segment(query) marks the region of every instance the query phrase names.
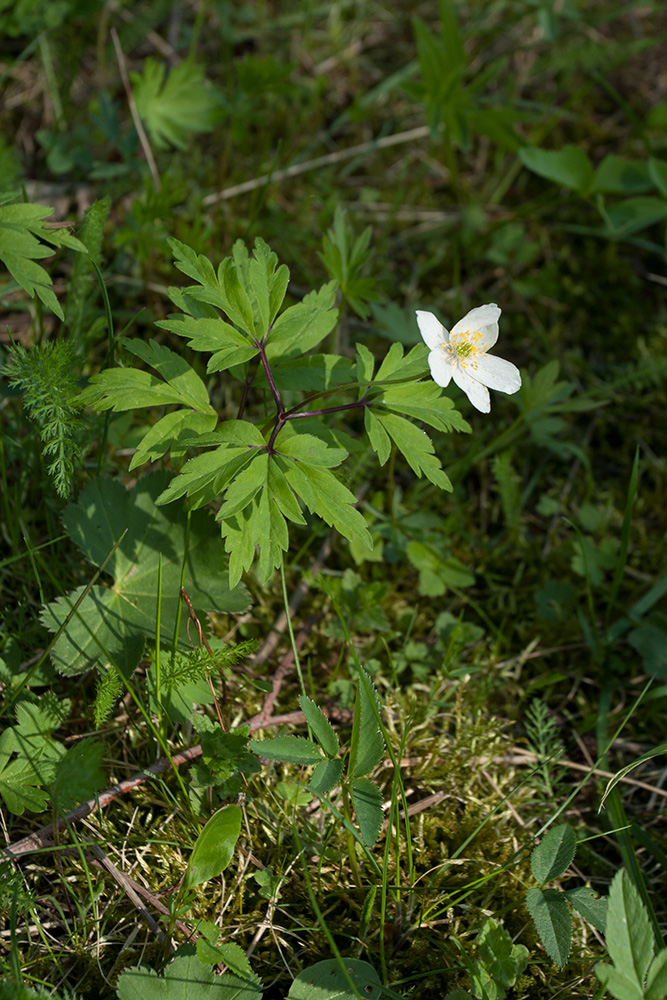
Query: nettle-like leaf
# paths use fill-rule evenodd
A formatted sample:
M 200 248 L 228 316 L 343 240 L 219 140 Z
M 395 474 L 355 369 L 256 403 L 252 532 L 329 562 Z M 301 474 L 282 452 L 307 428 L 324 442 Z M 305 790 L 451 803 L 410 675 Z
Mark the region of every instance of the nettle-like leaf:
M 187 60 L 172 68 L 165 81 L 166 65 L 149 57 L 145 62 L 142 74 L 131 73 L 134 98 L 137 110 L 147 129 L 154 144 L 160 149 L 166 149 L 172 146 L 186 151 L 191 133 L 211 131 L 215 125 L 216 111 L 220 104 L 220 91 L 206 80 L 203 68 Z
M 212 967 L 199 959 L 195 946 L 187 944 L 181 947 L 162 975 L 146 967 L 129 969 L 122 973 L 117 983 L 117 993 L 119 1000 L 261 1000 L 261 981 L 250 971 L 249 966 L 232 957 L 233 966 L 224 959 L 231 972 L 215 977 Z
M 545 949 L 552 960 L 562 967 L 567 963 L 572 941 L 572 924 L 571 917 L 564 894 L 555 889 L 546 889 L 532 888 L 527 893 L 526 904 Z
M 155 500 L 167 487 L 168 474 L 160 472 L 142 478 L 132 490 L 126 490 L 119 482 L 102 477 L 88 483 L 76 504 L 68 505 L 63 516 L 65 527 L 85 557 L 99 567 L 112 554 L 104 569 L 114 580 L 113 586 L 97 584 L 84 593 L 83 587 L 44 606 L 41 621 L 52 632 L 64 629 L 52 648 L 52 660 L 61 672 L 74 675 L 111 662 L 128 677 L 139 662 L 146 637 L 155 637 L 156 604 L 161 559 L 162 575 L 161 642 L 171 645 L 180 596 L 181 574 L 184 557 L 186 567 L 185 586 L 202 623 L 207 611 L 242 612 L 249 604 L 245 588 L 228 588 L 222 549 L 213 520 L 204 511 L 192 514 L 189 526 L 184 512 L 176 508 L 156 508 Z M 186 614 L 181 621 L 179 640 L 188 647 Z
M 87 254 L 87 248 L 64 229 L 47 229 L 43 220 L 53 214 L 54 208 L 26 203 L 12 204 L 2 203 L 6 198 L 0 199 L 0 259 L 16 282 L 34 299 L 35 293 L 46 307 L 63 321 L 65 316 L 52 288 L 52 281 L 44 268 L 34 261 L 52 256 L 55 248 L 63 246 Z
M 249 751 L 250 729 L 247 725 L 226 732 L 220 729 L 218 724 L 201 715 L 194 715 L 193 724 L 199 735 L 202 749 L 201 762 L 194 766 L 194 782 L 204 788 L 225 783 L 239 771 L 245 774 L 258 773 L 261 769 L 255 755 Z
M 558 877 L 564 873 L 573 861 L 576 849 L 576 838 L 573 828 L 568 824 L 562 824 L 549 830 L 541 842 L 531 854 L 531 866 L 532 872 L 537 881 L 542 885 Z
M 87 738 L 69 749 L 57 763 L 55 777 L 50 787 L 51 798 L 55 809 L 61 814 L 65 814 L 77 804 L 90 798 L 106 784 L 106 778 L 102 765 L 102 758 L 106 747 L 100 742 Z

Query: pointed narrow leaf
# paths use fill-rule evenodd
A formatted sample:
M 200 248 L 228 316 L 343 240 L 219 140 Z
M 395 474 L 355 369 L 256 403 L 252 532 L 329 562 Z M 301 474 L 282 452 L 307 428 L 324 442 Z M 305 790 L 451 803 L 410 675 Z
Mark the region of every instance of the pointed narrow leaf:
M 382 824 L 383 815 L 382 806 L 382 796 L 376 785 L 369 778 L 359 778 L 352 782 L 351 793 L 354 807 L 363 841 L 368 846 L 372 846 L 377 840 Z
M 306 738 L 295 736 L 283 736 L 259 740 L 250 740 L 249 749 L 260 757 L 278 761 L 300 765 L 307 765 L 320 762 L 323 758 L 320 750 L 316 743 Z
M 305 695 L 300 695 L 299 700 L 301 708 L 316 739 L 329 758 L 335 757 L 339 750 L 339 740 L 330 722 L 316 704 Z

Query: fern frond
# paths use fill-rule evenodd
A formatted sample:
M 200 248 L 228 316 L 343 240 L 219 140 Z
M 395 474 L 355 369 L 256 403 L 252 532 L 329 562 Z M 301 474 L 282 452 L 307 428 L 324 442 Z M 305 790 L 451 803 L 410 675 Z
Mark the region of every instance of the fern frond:
M 95 716 L 95 725 L 98 729 L 110 717 L 114 704 L 123 691 L 123 685 L 119 673 L 114 667 L 110 667 L 104 674 L 99 673 L 98 678 L 94 710 Z
M 47 470 L 59 496 L 66 498 L 72 490 L 75 464 L 81 453 L 80 440 L 83 423 L 80 413 L 81 405 L 77 398 L 79 391 L 74 353 L 67 341 L 54 341 L 27 351 L 21 345 L 12 345 L 8 351 L 9 361 L 0 371 L 7 379 L 10 385 L 22 391 L 25 410 L 38 427 L 43 445 L 43 455 L 48 459 Z

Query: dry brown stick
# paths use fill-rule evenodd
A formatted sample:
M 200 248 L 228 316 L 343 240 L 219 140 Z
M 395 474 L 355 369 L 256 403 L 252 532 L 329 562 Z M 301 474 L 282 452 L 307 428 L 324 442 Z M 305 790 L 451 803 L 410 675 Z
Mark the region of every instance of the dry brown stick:
M 278 182 L 323 166 L 328 166 L 359 155 L 428 137 L 430 131 L 428 126 L 420 126 L 406 131 L 386 136 L 357 145 L 329 153 L 252 179 L 207 196 L 203 200 L 203 205 L 208 206 L 267 185 L 272 182 Z
M 552 761 L 553 766 L 558 766 L 582 772 L 589 772 L 593 776 L 609 779 L 616 776 L 611 772 L 566 760 L 561 759 Z M 511 754 L 495 759 L 507 763 L 520 765 L 525 763 L 534 764 L 538 762 L 537 756 L 529 751 L 523 751 L 519 753 Z M 662 797 L 667 798 L 667 791 L 659 787 L 625 776 L 620 778 L 618 782 L 638 787 Z
M 162 943 L 164 936 L 158 925 L 140 899 L 132 879 L 117 868 L 103 850 L 95 843 L 89 845 L 90 849 L 97 859 L 100 866 L 110 874 L 142 915 L 149 927 Z
M 160 192 L 161 182 L 157 166 L 151 148 L 136 107 L 124 56 L 116 30 L 112 27 L 111 32 L 121 77 L 126 94 L 130 111 L 139 139 L 142 148 L 147 161 L 156 190 Z

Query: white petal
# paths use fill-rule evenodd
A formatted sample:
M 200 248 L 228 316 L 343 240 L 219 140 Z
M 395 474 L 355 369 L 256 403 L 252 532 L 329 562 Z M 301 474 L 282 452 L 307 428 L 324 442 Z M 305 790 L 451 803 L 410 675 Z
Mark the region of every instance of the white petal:
M 457 367 L 452 374 L 455 382 L 465 393 L 474 407 L 480 411 L 486 413 L 490 412 L 490 396 L 487 388 L 462 369 Z
M 510 362 L 492 355 L 485 354 L 477 360 L 475 377 L 485 385 L 490 388 L 512 394 L 518 391 L 521 386 L 521 376 L 517 367 Z
M 422 338 L 429 348 L 432 350 L 449 341 L 449 333 L 432 312 L 416 310 L 416 315 L 418 324 Z
M 449 384 L 453 373 L 453 366 L 445 351 L 441 350 L 432 350 L 428 357 L 429 366 L 433 380 L 439 385 L 444 388 Z
M 501 314 L 500 308 L 493 302 L 473 309 L 452 328 L 451 334 L 455 335 L 469 331 L 479 332 L 483 335 L 478 343 L 480 350 L 487 350 L 496 343 L 498 336 L 498 321 Z

